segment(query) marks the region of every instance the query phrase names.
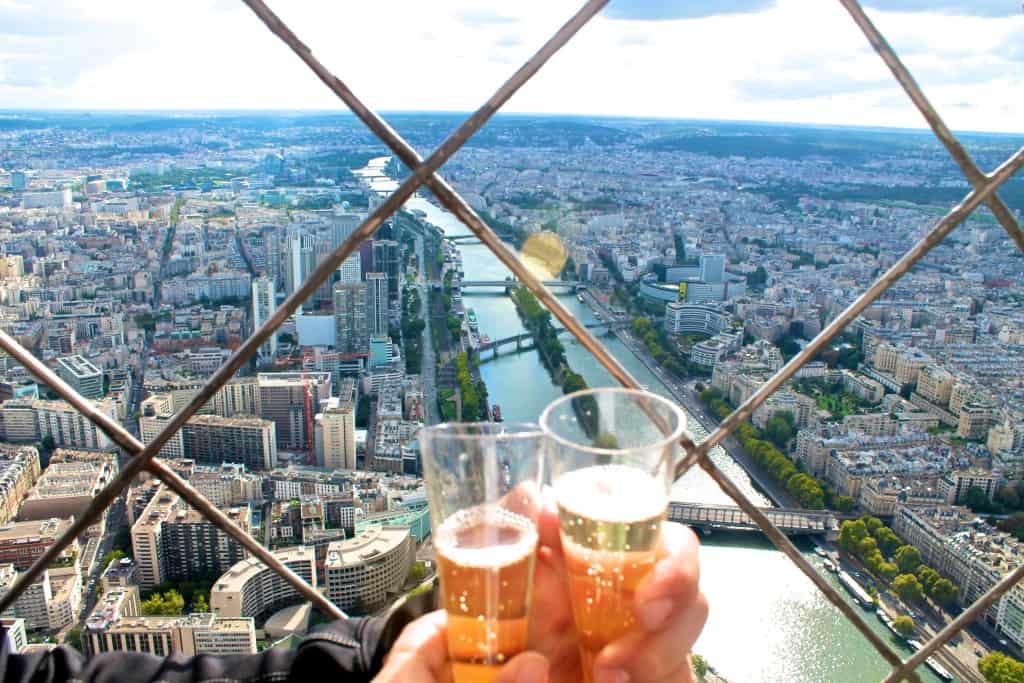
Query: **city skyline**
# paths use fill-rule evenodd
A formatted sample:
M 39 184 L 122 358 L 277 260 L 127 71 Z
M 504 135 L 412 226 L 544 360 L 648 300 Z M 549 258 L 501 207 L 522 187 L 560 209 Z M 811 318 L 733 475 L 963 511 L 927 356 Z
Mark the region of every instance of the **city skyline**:
M 510 112 L 910 127 L 922 127 L 920 117 L 838 3 L 758 1 L 724 3 L 613 3 L 505 107 Z M 182 9 L 70 3 L 44 16 L 20 2 L 0 5 L 0 25 L 10 47 L 0 63 L 0 98 L 21 109 L 264 109 L 285 103 L 289 109 L 339 109 L 334 97 L 240 4 L 195 2 Z M 472 110 L 574 11 L 576 4 L 528 2 L 517 7 L 515 16 L 495 6 L 451 3 L 433 13 L 411 4 L 400 8 L 406 21 L 390 24 L 384 9 L 369 7 L 318 7 L 295 3 L 274 7 L 323 62 L 378 109 L 411 111 Z M 1024 15 L 1018 2 L 1003 0 L 975 3 L 872 0 L 864 4 L 954 129 L 1013 133 L 1021 131 L 1013 94 L 1019 90 L 1024 59 Z M 406 67 L 412 54 L 420 60 L 414 72 Z M 189 49 L 181 50 L 180 36 L 188 36 Z M 387 31 L 353 30 L 386 25 Z M 421 68 L 440 76 L 422 79 Z

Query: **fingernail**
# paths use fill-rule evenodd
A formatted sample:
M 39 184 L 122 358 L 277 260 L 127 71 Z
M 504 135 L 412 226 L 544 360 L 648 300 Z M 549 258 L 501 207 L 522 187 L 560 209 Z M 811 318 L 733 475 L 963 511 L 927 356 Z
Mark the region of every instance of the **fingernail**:
M 638 616 L 642 626 L 647 630 L 654 630 L 662 626 L 671 613 L 674 607 L 674 600 L 667 598 L 652 600 L 640 607 Z
M 523 661 L 516 676 L 516 683 L 534 683 L 546 681 L 548 676 L 549 666 L 547 660 L 539 656 L 534 657 L 530 657 Z
M 595 669 L 594 683 L 629 683 L 630 679 L 630 675 L 627 671 L 619 669 Z

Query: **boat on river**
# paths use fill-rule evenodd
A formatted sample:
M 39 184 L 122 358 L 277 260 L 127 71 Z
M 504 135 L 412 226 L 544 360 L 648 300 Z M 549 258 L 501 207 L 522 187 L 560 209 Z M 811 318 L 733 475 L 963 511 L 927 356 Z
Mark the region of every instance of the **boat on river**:
M 840 582 L 854 598 L 856 602 L 866 609 L 871 609 L 873 605 L 873 600 L 866 590 L 849 574 L 846 571 L 840 570 L 838 576 Z
M 491 406 L 492 420 L 495 422 L 503 422 L 503 419 L 500 404 L 494 404 Z
M 814 551 L 816 555 L 823 558 L 827 557 L 827 553 L 823 548 L 819 546 L 815 546 Z
M 837 573 L 838 569 L 837 565 L 830 559 L 826 558 L 823 562 L 824 568 L 831 573 Z
M 479 327 L 477 318 L 474 310 L 471 308 L 466 311 L 466 318 L 470 330 L 475 333 L 478 332 Z
M 582 293 L 578 292 L 576 295 L 576 297 L 579 303 L 584 303 L 584 298 Z
M 954 680 L 952 674 L 939 663 L 933 656 L 929 656 L 925 661 L 925 664 L 940 678 L 946 681 L 950 681 Z M 919 641 L 915 640 L 909 640 L 908 643 L 915 653 L 923 647 Z

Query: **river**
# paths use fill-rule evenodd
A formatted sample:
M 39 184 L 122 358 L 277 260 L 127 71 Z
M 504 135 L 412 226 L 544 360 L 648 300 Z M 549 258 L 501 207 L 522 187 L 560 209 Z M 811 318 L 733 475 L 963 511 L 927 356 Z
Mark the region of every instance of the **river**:
M 713 667 L 733 683 L 878 683 L 890 668 L 863 637 L 789 560 L 760 535 L 739 534 L 704 537 L 701 552 L 701 584 L 710 604 L 710 617 L 695 650 L 706 658 Z M 508 350 L 496 360 L 483 363 L 480 368 L 492 402 L 500 404 L 505 420 L 535 421 L 546 404 L 561 395 L 533 350 L 516 354 Z M 464 306 L 474 308 L 482 331 L 495 340 L 525 331 L 508 296 L 496 293 L 471 292 L 464 295 Z M 693 468 L 673 486 L 674 499 L 725 504 L 731 501 L 701 469 Z M 465 277 L 469 280 L 502 280 L 510 273 L 484 245 L 461 245 Z M 568 363 L 592 386 L 616 385 L 606 370 L 580 344 L 565 340 Z M 609 336 L 601 339 L 637 380 L 654 392 L 670 396 L 663 383 L 616 338 Z M 465 235 L 469 230 L 448 212 L 417 195 L 408 201 L 406 208 L 424 211 L 425 219 L 451 235 Z M 718 447 L 711 457 L 753 501 L 766 506 L 771 503 L 753 487 L 745 471 Z M 397 188 L 397 182 L 381 174 L 388 157 L 381 157 L 356 172 L 381 193 Z M 572 313 L 585 322 L 594 319 L 589 309 L 570 294 L 560 299 Z M 891 636 L 873 615 L 863 612 L 872 628 L 888 640 Z M 707 434 L 690 418 L 695 441 Z M 922 667 L 921 678 L 928 683 L 941 680 Z M 820 562 L 807 545 L 803 553 L 818 567 Z M 826 576 L 843 596 L 848 596 L 831 573 Z

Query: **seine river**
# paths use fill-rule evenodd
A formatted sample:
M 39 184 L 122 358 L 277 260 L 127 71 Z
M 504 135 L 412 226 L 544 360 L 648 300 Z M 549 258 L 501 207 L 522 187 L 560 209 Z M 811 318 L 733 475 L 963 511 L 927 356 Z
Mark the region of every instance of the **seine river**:
M 812 583 L 763 537 L 751 533 L 705 537 L 701 552 L 701 582 L 711 606 L 707 627 L 694 649 L 732 683 L 878 683 L 888 672 L 888 666 L 855 628 L 819 593 Z M 535 421 L 546 404 L 561 395 L 534 351 L 509 352 L 480 366 L 492 402 L 500 404 L 505 420 Z M 471 293 L 464 295 L 464 306 L 474 308 L 482 331 L 495 340 L 525 331 L 509 298 L 501 294 Z M 461 245 L 466 280 L 501 280 L 510 273 L 484 245 Z M 724 504 L 731 501 L 702 470 L 692 469 L 672 488 L 675 499 Z M 583 375 L 590 386 L 616 385 L 605 369 L 581 346 L 566 339 L 566 356 L 572 368 Z M 669 397 L 667 389 L 655 375 L 613 336 L 601 339 L 638 381 L 653 391 Z M 456 218 L 417 194 L 405 207 L 425 211 L 425 219 L 451 235 L 463 235 L 469 232 Z M 771 503 L 754 488 L 744 471 L 719 448 L 711 455 L 748 496 L 766 506 Z M 388 157 L 382 157 L 357 171 L 379 192 L 393 191 L 398 183 L 381 174 Z M 582 321 L 594 320 L 588 308 L 569 295 L 561 298 L 564 305 Z M 869 624 L 886 639 L 891 636 L 873 615 L 864 611 Z M 935 683 L 941 680 L 922 667 L 919 672 L 925 682 Z M 807 546 L 804 554 L 820 568 L 820 562 Z M 697 441 L 706 433 L 691 419 Z M 826 574 L 841 594 L 847 595 L 831 574 Z

